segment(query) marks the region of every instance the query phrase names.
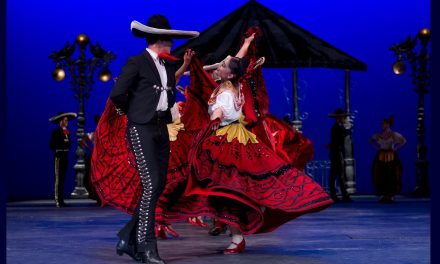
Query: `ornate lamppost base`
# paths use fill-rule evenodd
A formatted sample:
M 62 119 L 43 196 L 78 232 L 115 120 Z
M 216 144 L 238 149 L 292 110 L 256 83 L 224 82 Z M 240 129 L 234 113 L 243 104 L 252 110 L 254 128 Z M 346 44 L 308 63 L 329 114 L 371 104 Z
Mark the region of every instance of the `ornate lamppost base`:
M 89 194 L 85 187 L 75 187 L 74 191 L 71 194 L 71 198 L 76 199 L 85 199 L 89 198 Z
M 429 187 L 425 187 L 417 186 L 411 194 L 413 195 L 411 196 L 420 197 L 430 197 L 430 191 Z
M 77 164 L 74 165 L 74 169 L 76 170 L 76 185 L 72 193 L 71 194 L 71 198 L 76 199 L 85 199 L 89 198 L 89 194 L 84 184 L 85 170 L 85 166 L 83 163 L 84 161 L 83 156 L 84 158 L 84 153 L 82 147 L 78 144 L 77 155 L 80 158 L 77 160 Z
M 428 177 L 428 160 L 427 162 L 424 158 L 423 160 L 417 160 L 416 163 L 416 186 L 412 193 L 413 196 L 420 197 L 429 197 L 430 195 L 430 187 Z M 418 152 L 422 157 L 426 157 L 426 147 L 420 147 L 419 149 L 418 147 Z

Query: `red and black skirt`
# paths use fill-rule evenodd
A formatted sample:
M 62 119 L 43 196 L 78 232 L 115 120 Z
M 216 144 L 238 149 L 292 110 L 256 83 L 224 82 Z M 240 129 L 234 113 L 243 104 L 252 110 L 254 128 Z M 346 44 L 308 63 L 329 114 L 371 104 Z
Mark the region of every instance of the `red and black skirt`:
M 126 131 L 127 117 L 119 115 L 116 111 L 112 101 L 108 100 L 96 130 L 95 135 L 94 149 L 91 161 L 91 176 L 93 185 L 95 186 L 98 194 L 102 201 L 102 206 L 109 205 L 130 214 L 133 213 L 140 197 L 142 187 L 138 173 L 134 166 L 134 162 L 133 155 L 127 147 L 126 136 Z M 197 131 L 187 130 L 181 130 L 177 136 L 177 140 L 170 142 L 170 156 L 169 165 L 165 189 L 159 198 L 156 208 L 156 221 L 168 221 L 166 214 L 168 208 L 185 205 L 187 198 L 182 197 L 186 185 L 187 179 L 188 161 L 187 157 L 193 138 L 197 135 Z
M 189 155 L 190 174 L 185 194 L 190 197 L 199 197 L 204 204 L 193 204 L 192 210 L 198 215 L 204 215 L 209 216 L 240 229 L 243 234 L 268 232 L 276 228 L 284 223 L 301 215 L 322 210 L 331 205 L 333 201 L 321 186 L 303 172 L 295 168 L 281 158 L 270 148 L 261 142 L 240 123 L 227 126 L 213 133 L 211 128 L 212 124 L 202 131 L 194 143 Z

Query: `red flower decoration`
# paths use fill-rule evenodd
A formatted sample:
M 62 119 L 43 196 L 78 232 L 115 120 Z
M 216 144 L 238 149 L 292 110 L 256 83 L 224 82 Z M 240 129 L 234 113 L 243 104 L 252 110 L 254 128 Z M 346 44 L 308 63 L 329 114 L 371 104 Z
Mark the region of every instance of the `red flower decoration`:
M 64 129 L 63 130 L 64 135 L 69 135 L 70 132 L 68 131 L 70 130 Z

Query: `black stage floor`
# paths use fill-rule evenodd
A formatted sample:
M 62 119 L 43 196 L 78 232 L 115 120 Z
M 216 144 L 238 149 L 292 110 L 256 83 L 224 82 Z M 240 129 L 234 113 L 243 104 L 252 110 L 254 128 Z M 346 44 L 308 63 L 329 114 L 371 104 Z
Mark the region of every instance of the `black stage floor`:
M 397 197 L 395 204 L 380 204 L 374 196 L 354 196 L 354 203 L 338 203 L 326 210 L 318 213 L 306 215 L 288 223 L 271 233 L 246 236 L 246 252 L 238 255 L 224 255 L 220 252 L 230 243 L 228 235 L 209 236 L 206 228 L 196 227 L 184 222 L 172 224 L 179 233 L 182 237 L 159 241 L 159 253 L 169 264 L 203 264 L 237 263 L 244 264 L 252 263 L 331 264 L 344 264 L 348 263 L 361 264 L 419 264 L 430 263 L 430 200 L 405 197 Z M 54 207 L 52 201 L 35 201 L 7 203 L 7 264 L 30 263 L 34 264 L 67 263 L 136 263 L 128 257 L 116 255 L 115 248 L 117 241 L 116 233 L 128 220 L 130 216 L 110 207 L 99 208 L 90 200 L 67 200 L 69 207 L 59 209 Z

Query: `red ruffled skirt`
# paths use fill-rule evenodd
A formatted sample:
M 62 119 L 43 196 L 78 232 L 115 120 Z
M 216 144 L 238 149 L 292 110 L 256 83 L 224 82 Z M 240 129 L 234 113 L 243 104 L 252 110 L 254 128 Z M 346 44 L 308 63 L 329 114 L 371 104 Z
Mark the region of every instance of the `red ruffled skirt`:
M 169 164 L 166 183 L 165 187 L 156 205 L 156 221 L 161 222 L 165 222 L 183 220 L 186 216 L 175 217 L 172 219 L 169 217 L 167 212 L 171 210 L 179 212 L 183 206 L 187 210 L 191 210 L 189 206 L 193 199 L 198 199 L 195 197 L 187 197 L 183 195 L 186 187 L 188 176 L 188 153 L 192 143 L 197 134 L 198 131 L 191 131 L 183 130 L 178 133 L 176 141 L 170 141 L 170 153 Z
M 319 211 L 331 205 L 333 201 L 321 186 L 303 172 L 295 168 L 277 155 L 272 149 L 262 142 L 256 142 L 252 143 L 250 139 L 243 145 L 243 136 L 227 135 L 217 135 L 212 133 L 211 124 L 198 137 L 194 143 L 189 155 L 190 174 L 185 195 L 203 197 L 204 204 L 198 204 L 192 208 L 197 208 L 198 214 L 213 217 L 220 221 L 238 228 L 245 234 L 267 232 L 276 228 L 286 222 L 304 214 Z M 232 124 L 231 126 L 242 126 L 229 131 L 241 134 L 245 128 L 240 124 Z
M 132 153 L 127 149 L 126 132 L 127 117 L 118 115 L 112 102 L 108 100 L 96 130 L 94 146 L 91 162 L 91 173 L 92 181 L 102 201 L 102 206 L 107 204 L 130 214 L 133 213 L 140 197 L 142 187 L 138 173 L 134 166 L 133 157 Z M 187 180 L 188 170 L 188 152 L 194 138 L 197 134 L 197 131 L 183 130 L 177 134 L 177 141 L 170 141 L 170 156 L 169 165 L 165 189 L 159 198 L 156 208 L 156 221 L 168 221 L 166 213 L 169 207 L 179 211 L 178 206 L 186 206 L 188 198 L 183 196 Z
M 126 136 L 126 131 L 127 117 L 118 115 L 112 102 L 108 100 L 95 132 L 95 137 L 94 148 L 91 160 L 91 175 L 92 181 L 102 202 L 102 206 L 107 204 L 128 213 L 132 214 L 138 202 L 141 192 L 140 178 L 136 170 L 129 161 L 130 153 L 127 147 Z
M 292 164 L 296 169 L 303 170 L 308 162 L 312 160 L 314 153 L 313 143 L 303 134 L 297 131 L 290 125 L 279 118 L 269 113 L 267 113 L 260 122 L 258 122 L 256 126 L 252 128 L 252 132 L 256 134 L 258 138 L 268 145 L 272 147 L 276 154 L 286 162 Z

